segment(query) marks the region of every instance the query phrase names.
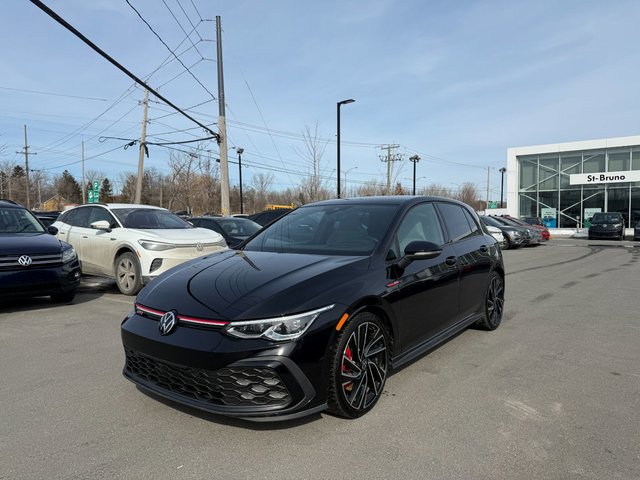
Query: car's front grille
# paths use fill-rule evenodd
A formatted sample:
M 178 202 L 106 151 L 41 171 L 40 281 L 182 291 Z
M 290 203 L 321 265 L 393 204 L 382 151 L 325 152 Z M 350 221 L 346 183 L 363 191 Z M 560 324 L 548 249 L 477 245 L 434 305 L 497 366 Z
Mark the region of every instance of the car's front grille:
M 9 255 L 0 255 L 0 270 L 17 270 L 34 268 L 56 266 L 62 264 L 62 254 L 58 251 L 57 253 L 47 254 L 31 254 Z M 23 265 L 18 261 L 24 257 L 28 257 L 30 261 L 28 265 Z
M 129 349 L 125 349 L 126 360 L 125 370 L 134 378 L 179 395 L 192 398 L 212 405 L 225 406 L 285 406 L 292 400 L 289 392 L 279 375 L 272 368 L 250 367 L 228 367 L 213 371 L 173 365 L 157 360 Z

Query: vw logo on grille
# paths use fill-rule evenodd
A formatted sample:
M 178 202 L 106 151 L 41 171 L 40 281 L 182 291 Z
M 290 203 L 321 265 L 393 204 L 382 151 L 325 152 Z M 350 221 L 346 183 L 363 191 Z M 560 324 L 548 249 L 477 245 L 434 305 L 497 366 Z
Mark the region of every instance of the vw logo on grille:
M 31 265 L 32 263 L 32 259 L 30 256 L 26 255 L 23 255 L 19 257 L 18 261 L 19 265 L 26 267 Z
M 197 252 L 198 251 L 202 251 L 203 249 L 203 244 L 199 242 L 196 245 Z
M 175 328 L 177 321 L 176 315 L 173 311 L 169 311 L 164 314 L 161 318 L 159 322 L 159 330 L 161 335 L 167 335 L 171 333 Z

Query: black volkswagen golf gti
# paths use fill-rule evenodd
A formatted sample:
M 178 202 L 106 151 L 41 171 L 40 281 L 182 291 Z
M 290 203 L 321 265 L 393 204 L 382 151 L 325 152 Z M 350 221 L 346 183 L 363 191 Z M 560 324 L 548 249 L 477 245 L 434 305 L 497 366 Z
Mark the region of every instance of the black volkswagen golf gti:
M 493 237 L 484 230 L 474 211 L 464 204 L 452 200 L 432 197 L 374 197 L 326 201 L 299 207 L 250 239 L 240 250 L 224 251 L 195 259 L 170 270 L 143 289 L 137 297 L 134 310 L 123 321 L 121 330 L 126 359 L 124 375 L 143 389 L 174 401 L 209 412 L 255 420 L 290 419 L 325 410 L 348 419 L 368 413 L 380 397 L 390 371 L 416 358 L 470 325 L 493 331 L 501 323 L 504 301 L 504 269 L 501 251 Z

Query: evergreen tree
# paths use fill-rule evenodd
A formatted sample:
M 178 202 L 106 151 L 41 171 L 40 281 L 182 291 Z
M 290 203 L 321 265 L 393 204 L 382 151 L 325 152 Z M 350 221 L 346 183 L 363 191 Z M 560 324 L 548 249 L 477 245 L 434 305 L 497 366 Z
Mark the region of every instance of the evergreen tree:
M 59 178 L 57 178 L 55 183 L 57 192 L 68 201 L 74 203 L 80 203 L 82 200 L 82 191 L 80 185 L 72 175 L 66 169 Z
M 113 193 L 111 184 L 108 178 L 105 178 L 102 183 L 100 188 L 99 197 L 101 202 L 108 203 L 113 202 Z

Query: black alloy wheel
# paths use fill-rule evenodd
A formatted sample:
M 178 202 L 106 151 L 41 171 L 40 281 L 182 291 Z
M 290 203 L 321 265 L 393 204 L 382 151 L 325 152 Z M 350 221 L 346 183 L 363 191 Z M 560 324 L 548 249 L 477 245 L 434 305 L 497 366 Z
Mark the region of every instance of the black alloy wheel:
M 330 412 L 343 418 L 357 418 L 371 410 L 379 399 L 383 390 L 389 368 L 390 335 L 386 327 L 377 316 L 371 313 L 365 312 L 355 316 L 338 336 L 333 352 L 330 376 L 328 401 Z
M 500 325 L 502 319 L 504 308 L 504 279 L 496 272 L 492 272 L 489 278 L 486 296 L 485 299 L 485 315 L 483 319 L 477 322 L 477 326 L 485 330 L 493 331 Z
M 115 277 L 117 285 L 121 293 L 131 296 L 136 294 L 142 289 L 142 283 L 139 262 L 133 253 L 129 252 L 126 252 L 117 257 L 115 264 Z

